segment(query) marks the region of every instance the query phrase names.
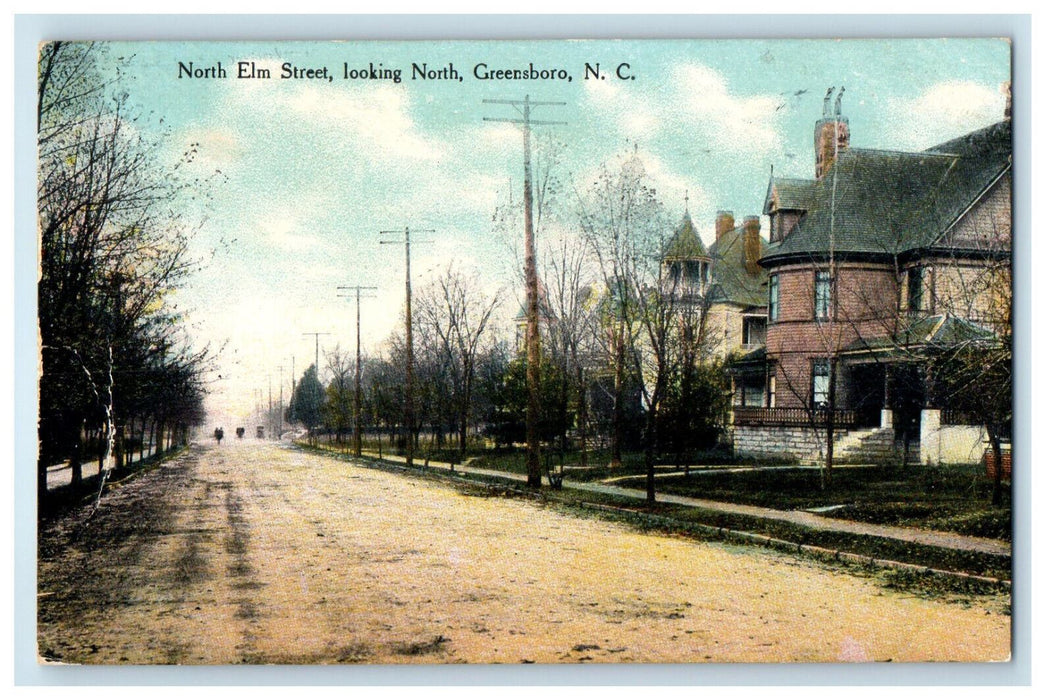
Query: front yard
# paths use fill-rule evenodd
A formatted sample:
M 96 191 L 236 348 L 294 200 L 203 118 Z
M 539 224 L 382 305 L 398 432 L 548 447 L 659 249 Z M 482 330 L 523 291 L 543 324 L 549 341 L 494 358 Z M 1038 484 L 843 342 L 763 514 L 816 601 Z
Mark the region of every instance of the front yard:
M 1007 493 L 1005 506 L 995 507 L 990 504 L 992 484 L 980 465 L 914 466 L 905 467 L 834 467 L 831 487 L 825 492 L 819 489 L 819 471 L 814 468 L 788 468 L 739 471 L 724 469 L 695 470 L 688 475 L 664 476 L 658 480 L 658 491 L 665 493 L 788 510 L 812 510 L 826 516 L 872 523 L 918 527 L 1010 541 L 1011 537 L 1011 510 Z M 641 476 L 618 482 L 623 486 L 643 488 L 645 479 Z

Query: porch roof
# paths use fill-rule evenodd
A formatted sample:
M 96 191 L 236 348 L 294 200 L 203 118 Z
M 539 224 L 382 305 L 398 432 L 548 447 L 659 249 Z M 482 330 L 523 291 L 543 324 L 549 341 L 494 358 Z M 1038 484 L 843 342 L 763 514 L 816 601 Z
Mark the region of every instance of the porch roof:
M 995 338 L 993 333 L 970 321 L 954 316 L 944 314 L 919 318 L 893 335 L 885 335 L 857 339 L 843 349 L 842 355 L 863 354 L 894 354 L 899 351 L 929 347 L 947 348 L 967 343 L 991 341 Z

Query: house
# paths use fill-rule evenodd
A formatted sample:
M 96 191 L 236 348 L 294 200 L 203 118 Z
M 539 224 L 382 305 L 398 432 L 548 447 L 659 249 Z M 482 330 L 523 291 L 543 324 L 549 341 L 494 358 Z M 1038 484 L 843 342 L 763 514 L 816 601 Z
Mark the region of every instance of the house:
M 766 326 L 766 299 L 767 275 L 757 262 L 768 249 L 768 243 L 760 236 L 760 216 L 746 216 L 739 226 L 735 226 L 734 213 L 720 210 L 716 216 L 714 230 L 715 240 L 707 249 L 689 214 L 685 213 L 673 236 L 663 249 L 662 262 L 664 269 L 663 277 L 673 293 L 684 303 L 697 303 L 706 307 L 706 326 L 711 337 L 712 354 L 720 358 L 737 357 L 763 346 Z
M 985 432 L 940 404 L 940 393 L 923 361 L 930 351 L 969 339 L 993 338 L 1008 330 L 1010 302 L 1012 144 L 1009 112 L 1004 120 L 920 152 L 867 149 L 851 145 L 848 119 L 840 113 L 840 99 L 831 111 L 828 99 L 815 126 L 815 173 L 810 179 L 770 178 L 763 211 L 770 218 L 771 244 L 757 262 L 766 273 L 767 319 L 764 346 L 745 353 L 733 367 L 738 392 L 732 425 L 737 453 L 817 459 L 824 451 L 826 432 L 816 429 L 832 419 L 836 430 L 834 457 L 874 460 L 907 459 L 929 462 L 979 460 Z

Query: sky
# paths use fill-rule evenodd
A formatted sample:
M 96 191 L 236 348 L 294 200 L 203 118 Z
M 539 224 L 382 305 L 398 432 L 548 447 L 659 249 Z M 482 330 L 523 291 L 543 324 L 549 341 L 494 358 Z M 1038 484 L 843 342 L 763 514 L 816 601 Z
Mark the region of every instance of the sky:
M 715 212 L 731 209 L 737 218 L 760 214 L 769 178 L 813 176 L 813 130 L 827 87 L 845 87 L 841 110 L 850 123 L 852 146 L 898 150 L 926 148 L 1001 119 L 1005 105 L 1004 86 L 1010 79 L 1010 45 L 1000 39 L 897 39 L 893 40 L 705 40 L 430 42 L 179 42 L 113 43 L 109 58 L 125 60 L 120 86 L 141 116 L 135 127 L 163 141 L 163 156 L 174 161 L 192 144 L 198 144 L 191 172 L 212 182 L 208 206 L 192 205 L 187 220 L 197 222 L 191 251 L 203 264 L 174 296 L 196 343 L 221 349 L 206 405 L 210 424 L 243 424 L 259 399 L 285 392 L 314 359 L 316 331 L 323 350 L 354 350 L 354 305 L 337 286 L 376 286 L 375 296 L 362 302 L 362 350 L 377 353 L 388 336 L 399 329 L 404 301 L 404 248 L 380 243 L 405 228 L 433 230 L 415 237 L 412 254 L 413 285 L 418 290 L 449 267 L 477 278 L 481 287 L 504 294 L 498 321 L 509 328 L 520 297 L 513 251 L 521 233 L 494 230 L 493 211 L 522 192 L 522 133 L 513 125 L 483 118 L 518 118 L 515 108 L 482 100 L 541 100 L 567 103 L 536 108 L 532 118 L 566 123 L 536 127 L 535 135 L 551 134 L 566 144 L 560 172 L 570 191 L 585 191 L 600 167 L 636 147 L 663 203 L 678 216 L 687 208 L 707 244 L 712 241 Z M 529 68 L 556 73 L 551 80 L 478 79 L 476 71 Z M 412 80 L 413 63 L 437 72 L 452 65 L 460 79 Z M 326 78 L 280 78 L 283 63 L 301 69 L 327 69 Z M 237 78 L 239 62 L 271 70 L 271 79 Z M 180 64 L 201 72 L 221 65 L 227 77 L 180 77 Z M 541 249 L 566 232 L 551 226 L 538 238 Z M 603 79 L 586 79 L 585 65 L 598 65 Z M 371 69 L 402 72 L 398 83 L 389 72 L 362 79 Z

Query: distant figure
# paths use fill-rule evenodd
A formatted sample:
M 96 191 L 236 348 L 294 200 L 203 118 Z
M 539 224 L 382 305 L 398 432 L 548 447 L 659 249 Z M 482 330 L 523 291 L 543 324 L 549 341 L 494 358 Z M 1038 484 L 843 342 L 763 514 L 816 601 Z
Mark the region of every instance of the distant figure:
M 244 436 L 245 432 L 245 428 L 243 427 L 239 427 L 237 428 L 236 429 L 236 437 L 241 440 Z
M 214 432 L 214 435 L 218 446 L 223 438 L 224 434 L 222 427 L 217 427 Z

